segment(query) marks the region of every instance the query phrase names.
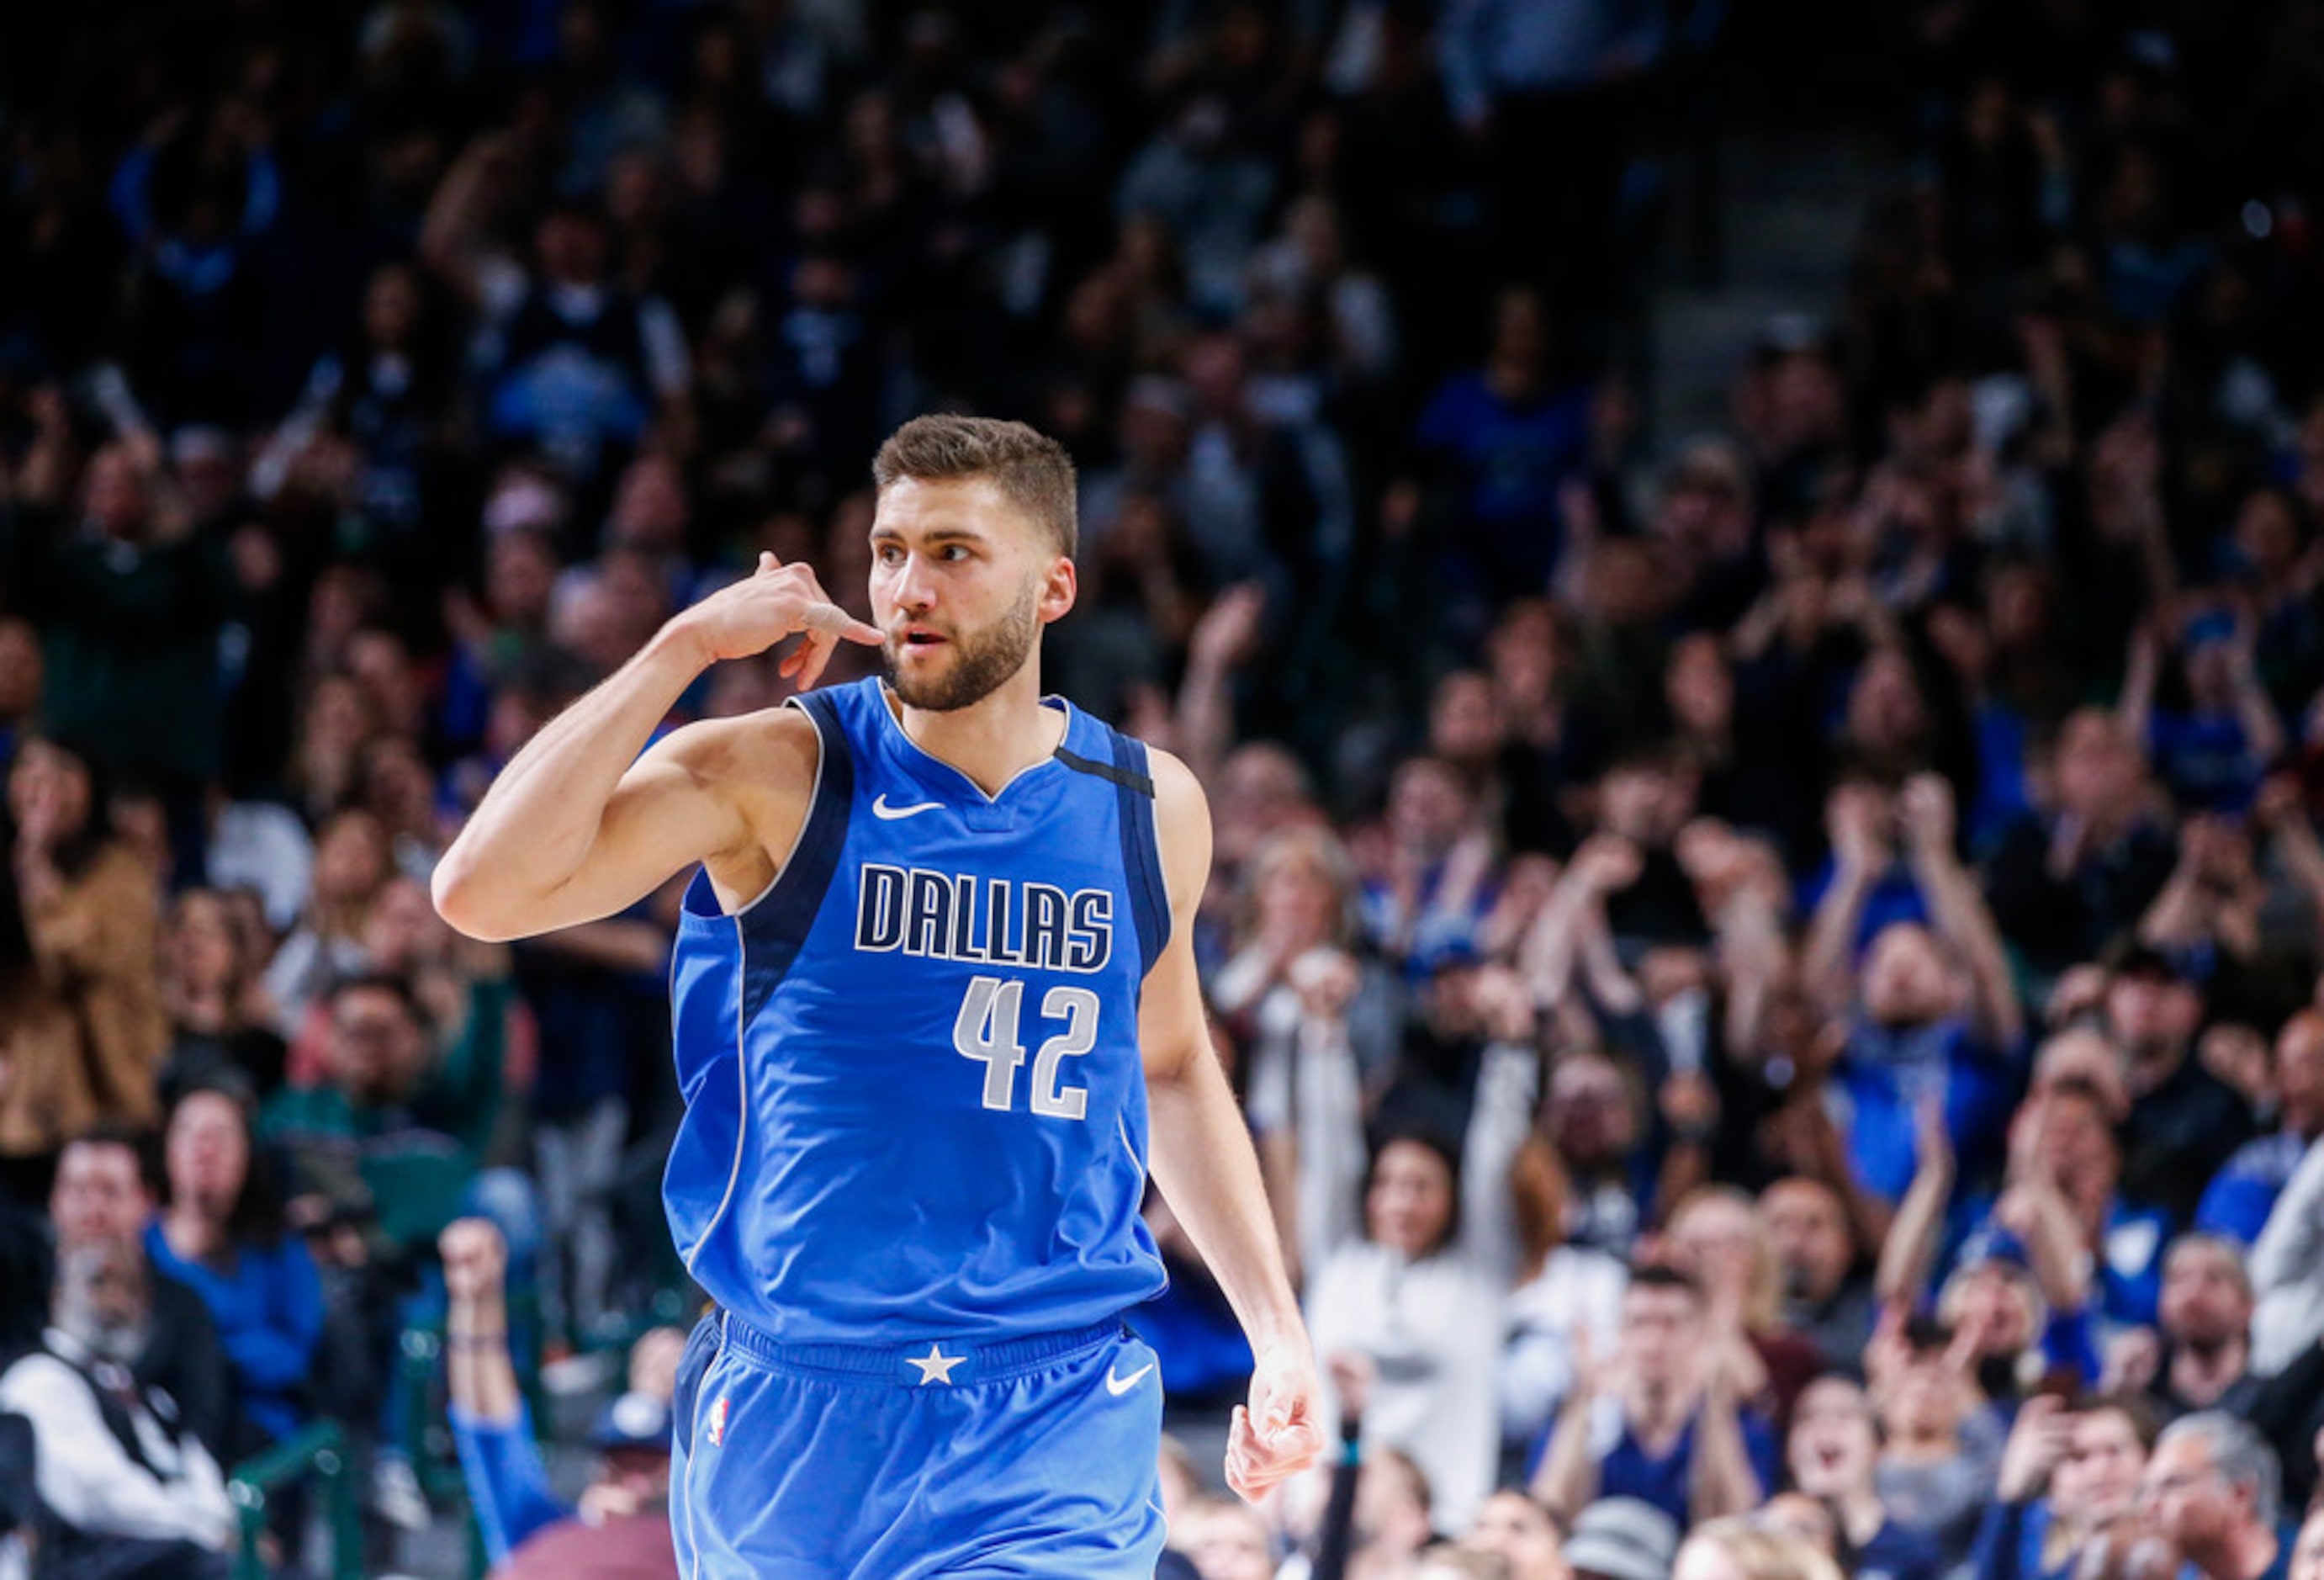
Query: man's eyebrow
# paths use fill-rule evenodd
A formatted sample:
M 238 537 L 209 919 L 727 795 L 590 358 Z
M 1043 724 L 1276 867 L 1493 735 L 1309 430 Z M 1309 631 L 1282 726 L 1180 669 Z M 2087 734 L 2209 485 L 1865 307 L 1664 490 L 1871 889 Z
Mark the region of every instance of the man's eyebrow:
M 986 541 L 986 535 L 972 526 L 945 524 L 929 528 L 918 534 L 919 541 L 927 543 L 967 542 L 981 543 Z M 872 541 L 900 540 L 905 536 L 902 531 L 893 526 L 874 527 L 870 535 Z

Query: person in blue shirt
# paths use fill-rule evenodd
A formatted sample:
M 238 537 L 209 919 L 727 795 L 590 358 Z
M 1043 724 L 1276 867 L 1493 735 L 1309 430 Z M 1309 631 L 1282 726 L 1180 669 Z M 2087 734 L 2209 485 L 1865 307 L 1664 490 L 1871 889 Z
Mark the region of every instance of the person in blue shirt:
M 600 1460 L 576 1506 L 565 1504 L 553 1492 L 512 1358 L 506 1289 L 507 1247 L 497 1228 L 487 1219 L 467 1217 L 448 1225 L 438 1240 L 447 1291 L 448 1418 L 486 1557 L 500 1580 L 602 1573 L 677 1577 L 678 1572 L 668 1527 L 670 1449 L 670 1393 L 684 1338 L 671 1328 L 652 1329 L 632 1349 L 626 1390 L 608 1404 L 589 1437 Z
M 2060 1580 L 2074 1572 L 2084 1544 L 2137 1509 L 2141 1478 L 2158 1430 L 2155 1415 L 2144 1400 L 2130 1395 L 2102 1395 L 2072 1410 L 2056 1395 L 2043 1393 L 2027 1400 L 2020 1409 L 2001 1458 L 1995 1495 L 1982 1515 L 1970 1563 L 1979 1580 Z
M 1313 1460 L 1320 1446 L 1316 1368 L 1277 1244 L 1250 1141 L 1207 1034 L 1191 939 L 1211 849 L 1204 793 L 1184 765 L 1038 692 L 1041 631 L 1074 604 L 1075 481 L 1064 448 L 1019 423 L 933 416 L 905 424 L 877 454 L 868 624 L 833 604 L 809 568 L 762 556 L 757 573 L 674 617 L 612 678 L 541 731 L 506 767 L 434 874 L 438 907 L 464 933 L 513 938 L 613 914 L 694 863 L 671 968 L 676 1064 L 687 1106 L 664 1179 L 676 1246 L 718 1308 L 693 1337 L 677 1390 L 672 1531 L 688 1574 L 809 1577 L 996 1572 L 1092 1580 L 1151 1575 L 1165 1532 L 1155 1486 L 1161 1405 L 1155 1356 L 1120 1320 L 1163 1285 L 1161 1261 L 1138 1212 L 1150 1169 L 1242 1320 L 1256 1364 L 1226 1448 L 1229 1484 L 1253 1498 Z M 781 673 L 812 687 L 841 641 L 881 646 L 888 677 L 801 696 L 784 707 L 687 725 L 647 746 L 659 722 L 711 664 L 753 656 L 797 634 Z
M 232 1371 L 240 1422 L 230 1453 L 237 1458 L 292 1435 L 308 1418 L 314 1359 L 325 1323 L 325 1303 L 318 1271 L 302 1238 L 286 1232 L 281 1206 L 254 1146 L 254 1095 L 234 1072 L 221 1072 L 180 1092 L 164 1123 L 163 1206 L 145 1232 L 145 1247 L 157 1270 L 192 1289 L 209 1309 Z
M 2255 1243 L 2287 1182 L 2310 1147 L 2324 1134 L 2324 1012 L 2310 1008 L 2292 1015 L 2278 1031 L 2273 1050 L 2279 1125 L 2275 1131 L 2247 1142 L 2232 1155 L 2207 1186 L 2196 1212 L 2195 1228 L 2229 1237 L 2246 1248 Z
M 1741 1335 L 1715 1333 L 1701 1290 L 1689 1276 L 1663 1265 L 1637 1268 L 1624 1294 L 1617 1353 L 1591 1361 L 1582 1332 L 1578 1329 L 1575 1380 L 1542 1448 L 1528 1490 L 1556 1515 L 1568 1521 L 1599 1498 L 1635 1498 L 1664 1511 L 1683 1529 L 1692 1521 L 1748 1512 L 1775 1484 L 1778 1461 L 1774 1428 L 1758 1411 L 1743 1401 L 1733 1368 L 1720 1362 L 1720 1351 Z

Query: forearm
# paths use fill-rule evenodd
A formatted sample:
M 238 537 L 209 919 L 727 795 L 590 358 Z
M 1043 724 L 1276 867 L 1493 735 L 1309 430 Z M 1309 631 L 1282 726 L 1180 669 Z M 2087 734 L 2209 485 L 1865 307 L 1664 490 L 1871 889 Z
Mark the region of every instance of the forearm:
M 2284 747 L 2284 731 L 2273 707 L 2255 675 L 2247 673 L 2237 676 L 2235 690 L 2235 707 L 2238 720 L 2246 735 L 2247 754 L 2263 764 L 2273 762 Z
M 1180 687 L 1176 709 L 1181 750 L 1188 763 L 1206 783 L 1213 780 L 1232 735 L 1231 674 L 1226 664 L 1198 660 L 1190 663 Z
M 497 1293 L 489 1297 L 453 1300 L 449 1309 L 447 1335 L 451 1404 L 455 1409 L 478 1421 L 502 1425 L 518 1419 L 522 1398 L 510 1354 L 508 1321 L 504 1299 Z
M 2023 1031 L 2022 1019 L 1998 931 L 1971 877 L 1948 850 L 1925 855 L 1916 862 L 1916 877 L 1931 898 L 1940 934 L 1958 949 L 1969 966 L 1982 1027 L 1997 1049 L 2013 1047 Z
M 1867 869 L 1843 864 L 1837 870 L 1812 918 L 1804 947 L 1803 974 L 1809 991 L 1827 1008 L 1844 1006 L 1848 997 L 1848 966 L 1853 955 L 1856 934 L 1875 876 Z
M 1916 1306 L 1924 1289 L 1934 1258 L 1944 1209 L 1952 1185 L 1950 1171 L 1924 1169 L 1916 1176 L 1899 1206 L 1880 1253 L 1875 1277 L 1876 1296 L 1884 1302 L 1901 1299 Z
M 2043 1297 L 2054 1310 L 2070 1310 L 2080 1305 L 2088 1294 L 2091 1255 L 2074 1224 L 2070 1209 L 2053 1189 L 2038 1189 L 2031 1225 L 2024 1241 L 2029 1267 Z
M 667 626 L 616 673 L 540 730 L 502 771 L 436 870 L 435 889 L 439 906 L 465 930 L 509 936 L 531 929 L 528 917 L 576 875 L 593 847 L 616 787 L 679 698 L 707 666 L 701 651 L 676 627 Z
M 1713 1388 L 1705 1400 L 1697 1418 L 1690 1501 L 1695 1522 L 1748 1513 L 1757 1506 L 1763 1497 L 1758 1474 L 1750 1461 L 1736 1405 L 1722 1389 Z
M 1600 1470 L 1590 1453 L 1591 1418 L 1593 1400 L 1585 1389 L 1573 1389 L 1554 1428 L 1549 1447 L 1528 1491 L 1568 1528 L 1579 1511 L 1597 1498 Z
M 1150 1086 L 1151 1175 L 1207 1264 L 1255 1350 L 1273 1344 L 1305 1343 L 1305 1332 L 1284 1263 L 1273 1217 L 1249 1132 L 1217 1061 L 1204 1049 L 1182 1061 L 1178 1072 Z

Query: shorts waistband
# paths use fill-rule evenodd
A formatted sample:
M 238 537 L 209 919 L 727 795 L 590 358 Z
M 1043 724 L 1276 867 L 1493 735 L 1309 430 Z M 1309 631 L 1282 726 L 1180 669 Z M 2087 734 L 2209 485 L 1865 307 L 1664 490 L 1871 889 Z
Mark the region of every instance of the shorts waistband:
M 788 1344 L 778 1342 L 731 1311 L 717 1312 L 724 1346 L 769 1369 L 796 1373 L 908 1387 L 962 1385 L 999 1381 L 1023 1374 L 1116 1339 L 1129 1331 L 1119 1317 L 1085 1327 L 983 1344 L 939 1339 L 886 1345 L 861 1346 L 834 1344 Z

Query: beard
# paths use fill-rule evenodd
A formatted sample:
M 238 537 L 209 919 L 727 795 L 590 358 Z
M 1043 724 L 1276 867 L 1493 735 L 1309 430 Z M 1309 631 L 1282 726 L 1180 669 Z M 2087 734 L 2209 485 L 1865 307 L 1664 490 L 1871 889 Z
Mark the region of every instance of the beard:
M 964 709 L 983 699 L 1019 670 L 1031 651 L 1038 636 L 1038 584 L 1028 579 L 1013 606 L 988 627 L 973 633 L 956 633 L 948 637 L 954 659 L 949 672 L 926 677 L 908 675 L 897 661 L 898 643 L 892 639 L 881 649 L 888 683 L 905 706 L 931 713 Z

